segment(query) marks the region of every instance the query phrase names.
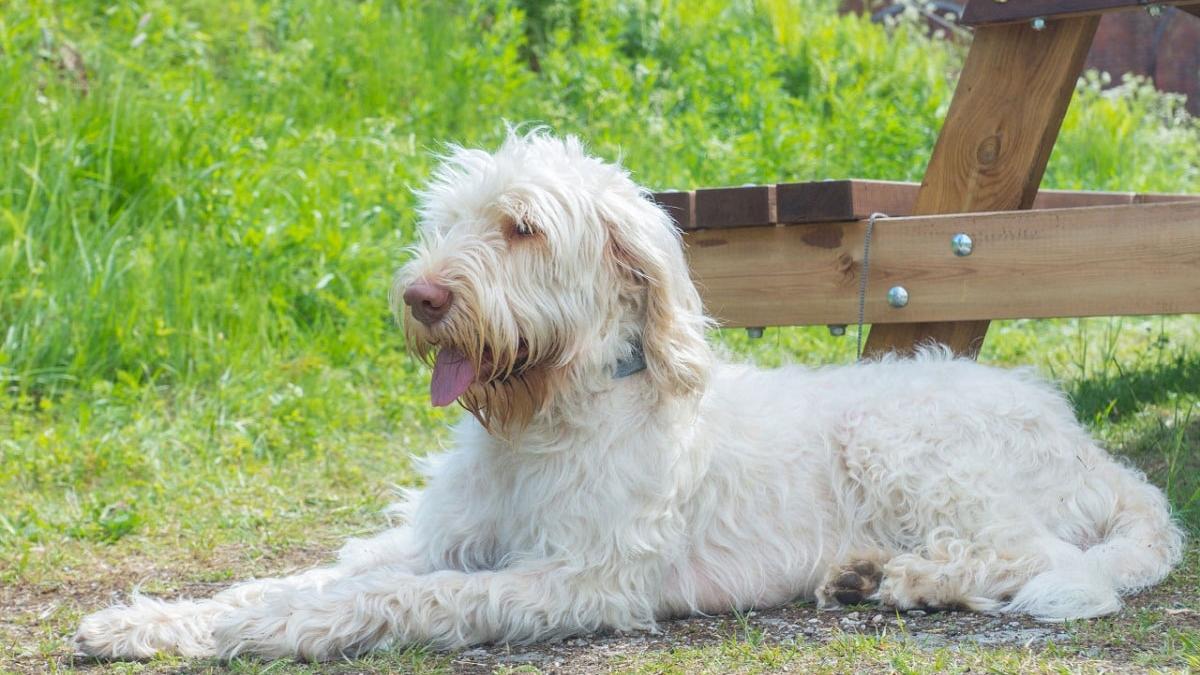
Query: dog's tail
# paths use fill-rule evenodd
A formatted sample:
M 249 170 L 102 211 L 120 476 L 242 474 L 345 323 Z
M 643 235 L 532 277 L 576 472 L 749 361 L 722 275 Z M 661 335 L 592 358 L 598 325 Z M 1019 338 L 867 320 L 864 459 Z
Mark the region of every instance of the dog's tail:
M 1094 617 L 1114 613 L 1121 608 L 1120 596 L 1136 592 L 1160 582 L 1181 559 L 1183 550 L 1183 534 L 1171 518 L 1169 505 L 1162 492 L 1147 482 L 1137 471 L 1115 464 L 1104 482 L 1107 503 L 1114 505 L 1108 513 L 1097 519 L 1100 542 L 1064 559 L 1056 559 L 1050 568 L 1029 580 L 1006 607 L 1005 611 L 1025 613 L 1042 620 L 1059 620 Z

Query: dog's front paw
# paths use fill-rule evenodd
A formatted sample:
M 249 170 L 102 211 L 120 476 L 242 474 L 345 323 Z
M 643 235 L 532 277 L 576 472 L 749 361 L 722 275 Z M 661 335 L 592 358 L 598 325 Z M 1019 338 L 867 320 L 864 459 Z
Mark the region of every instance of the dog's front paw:
M 832 570 L 826 581 L 818 590 L 817 595 L 819 604 L 822 608 L 826 608 L 863 603 L 876 597 L 883 577 L 882 568 L 877 564 L 869 560 L 858 560 Z
M 213 645 L 207 621 L 209 614 L 197 603 L 188 601 L 178 602 L 164 602 L 142 596 L 135 596 L 131 605 L 118 605 L 89 615 L 83 619 L 73 639 L 76 650 L 82 655 L 106 659 L 148 659 L 159 653 L 173 653 L 190 657 L 212 656 Z
M 157 645 L 140 635 L 143 630 L 136 620 L 132 608 L 125 606 L 115 606 L 86 616 L 82 621 L 73 638 L 74 649 L 80 655 L 105 659 L 148 659 L 161 650 L 165 645 Z

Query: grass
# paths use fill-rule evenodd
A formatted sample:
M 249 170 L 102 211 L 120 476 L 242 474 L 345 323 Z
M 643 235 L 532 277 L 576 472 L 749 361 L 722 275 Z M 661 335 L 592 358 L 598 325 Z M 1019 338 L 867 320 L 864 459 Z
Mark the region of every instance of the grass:
M 758 673 L 787 672 L 836 674 L 849 672 L 910 673 L 962 673 L 979 671 L 1005 673 L 1056 673 L 1069 672 L 1098 673 L 1109 672 L 1109 664 L 1081 662 L 1076 658 L 1035 653 L 1021 648 L 983 648 L 975 647 L 924 649 L 915 646 L 900 636 L 866 636 L 845 634 L 819 647 L 790 644 L 757 647 L 735 638 L 711 647 L 673 650 L 644 657 L 617 661 L 617 667 L 635 673 Z
M 577 132 L 601 155 L 621 158 L 643 184 L 656 188 L 834 177 L 918 179 L 951 94 L 963 47 L 927 37 L 906 23 L 888 29 L 835 13 L 829 0 L 570 1 L 541 0 L 446 3 L 319 0 L 158 0 L 105 4 L 79 0 L 10 0 L 0 18 L 0 454 L 0 670 L 64 667 L 62 640 L 82 612 L 141 582 L 149 592 L 200 592 L 249 575 L 272 574 L 325 559 L 342 538 L 379 528 L 394 486 L 416 482 L 409 458 L 439 449 L 454 415 L 426 406 L 427 374 L 404 355 L 386 306 L 386 286 L 413 229 L 411 187 L 421 183 L 443 141 L 493 145 L 504 131 L 503 120 L 544 122 L 560 133 Z M 1064 382 L 1080 416 L 1109 447 L 1131 459 L 1167 490 L 1182 522 L 1200 531 L 1200 319 L 1183 317 L 997 323 L 982 358 L 995 364 L 1032 366 Z M 1195 192 L 1200 182 L 1200 127 L 1171 99 L 1134 80 L 1107 91 L 1095 73 L 1081 83 L 1046 175 L 1050 187 Z M 823 328 L 773 329 L 756 342 L 733 330 L 713 335 L 734 355 L 764 364 L 849 362 L 853 338 L 831 338 Z M 405 651 L 358 662 L 363 670 L 437 669 L 444 657 Z M 857 650 L 914 659 L 918 671 L 938 662 L 890 642 Z M 753 661 L 779 646 L 746 640 L 749 632 L 729 644 L 749 645 L 747 656 L 677 656 Z M 790 663 L 847 658 L 799 646 Z M 1188 648 L 1179 647 L 1163 663 L 1181 665 Z M 1196 580 L 1195 555 L 1180 578 Z M 1196 645 L 1194 630 L 1175 642 Z

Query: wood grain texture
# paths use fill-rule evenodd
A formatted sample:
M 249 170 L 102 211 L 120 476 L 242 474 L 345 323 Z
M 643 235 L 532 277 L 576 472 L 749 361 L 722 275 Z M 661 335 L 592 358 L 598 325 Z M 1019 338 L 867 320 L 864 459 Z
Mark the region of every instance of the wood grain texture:
M 960 23 L 969 26 L 980 26 L 1019 22 L 1027 22 L 1039 17 L 1049 20 L 1100 14 L 1113 11 L 1144 9 L 1149 3 L 1144 0 L 1014 0 L 1003 2 L 995 0 L 970 0 L 964 10 Z M 1152 4 L 1175 5 L 1194 14 L 1199 6 L 1195 0 L 1157 0 Z
M 982 337 L 979 325 L 989 319 L 1185 313 L 1200 312 L 1200 202 L 1173 203 L 880 219 L 874 228 L 865 322 L 897 326 L 914 343 L 926 336 L 918 328 L 933 322 L 946 328 L 943 334 L 965 346 Z M 857 322 L 859 278 L 865 222 L 850 222 L 696 231 L 684 234 L 691 269 L 709 313 L 727 326 L 850 324 Z M 969 233 L 976 242 L 971 256 L 954 256 L 949 240 L 957 231 Z M 894 310 L 885 302 L 888 288 L 902 284 L 911 294 L 908 306 Z
M 914 215 L 1028 209 L 1033 205 L 1037 190 L 1099 20 L 1096 15 L 1053 22 L 1040 32 L 1022 23 L 978 28 L 914 206 Z M 986 323 L 968 327 L 930 325 L 901 328 L 878 327 L 871 330 L 865 350 L 868 355 L 894 351 L 908 354 L 917 344 L 931 340 L 944 343 L 958 353 L 975 357 L 986 333 Z

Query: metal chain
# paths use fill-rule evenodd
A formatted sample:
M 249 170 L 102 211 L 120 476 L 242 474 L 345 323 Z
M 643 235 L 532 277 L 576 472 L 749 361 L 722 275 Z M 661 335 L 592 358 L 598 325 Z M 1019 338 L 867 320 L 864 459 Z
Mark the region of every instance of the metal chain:
M 887 213 L 875 212 L 869 217 L 864 237 L 863 252 L 860 277 L 858 305 L 856 358 L 861 362 L 863 351 L 863 337 L 862 333 L 865 315 L 865 307 L 869 270 L 869 257 L 871 241 L 876 220 L 880 218 L 888 218 Z

